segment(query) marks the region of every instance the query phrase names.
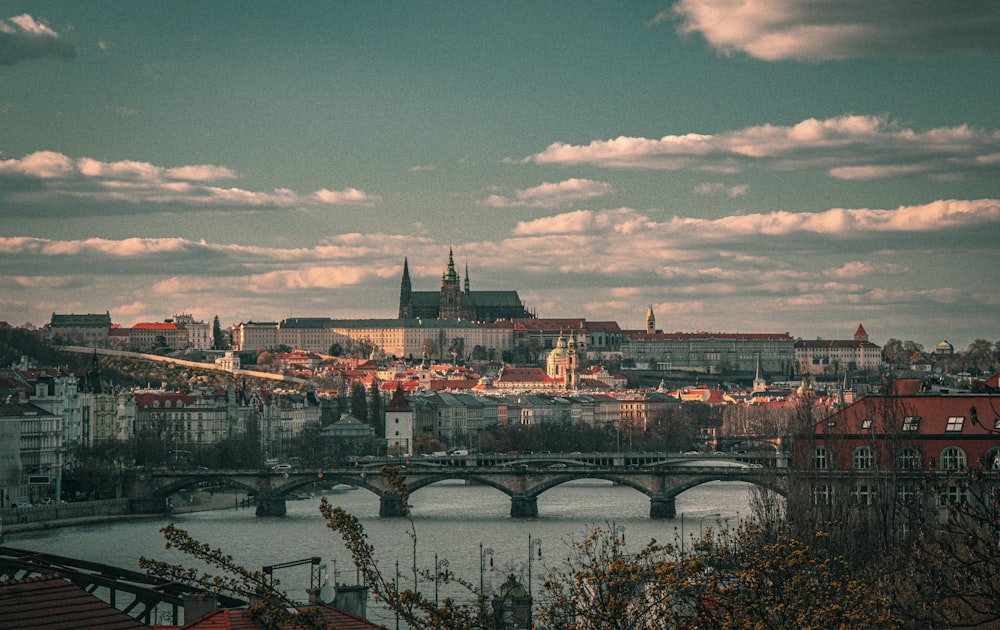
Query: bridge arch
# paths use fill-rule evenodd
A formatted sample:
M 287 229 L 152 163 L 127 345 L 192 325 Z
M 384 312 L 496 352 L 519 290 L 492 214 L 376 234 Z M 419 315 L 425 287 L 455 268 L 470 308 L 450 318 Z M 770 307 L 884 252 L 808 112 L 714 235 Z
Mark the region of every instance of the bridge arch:
M 786 488 L 776 483 L 771 483 L 753 475 L 709 474 L 705 475 L 690 479 L 673 486 L 664 493 L 665 497 L 672 500 L 684 492 L 700 485 L 714 481 L 738 481 L 758 486 L 775 492 L 781 496 L 787 499 L 788 493 Z
M 546 491 L 572 481 L 588 479 L 596 479 L 605 480 L 634 489 L 649 497 L 655 496 L 655 491 L 626 477 L 609 473 L 579 471 L 566 473 L 531 487 L 526 494 L 530 497 L 537 497 Z
M 248 494 L 254 496 L 260 494 L 260 489 L 255 486 L 249 485 L 228 475 L 221 474 L 217 476 L 211 475 L 200 475 L 196 477 L 185 477 L 155 488 L 152 493 L 154 498 L 164 499 L 185 489 L 197 486 L 207 481 L 210 481 L 219 485 L 245 491 Z

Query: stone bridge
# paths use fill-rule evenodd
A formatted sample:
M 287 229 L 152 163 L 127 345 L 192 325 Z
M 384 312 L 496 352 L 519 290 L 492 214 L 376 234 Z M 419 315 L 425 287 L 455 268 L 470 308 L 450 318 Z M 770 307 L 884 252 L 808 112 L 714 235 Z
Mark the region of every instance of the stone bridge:
M 493 487 L 511 498 L 511 517 L 533 517 L 538 515 L 537 499 L 543 492 L 570 481 L 586 479 L 601 479 L 632 488 L 650 497 L 650 518 L 670 518 L 676 515 L 675 498 L 688 489 L 713 481 L 740 481 L 758 485 L 787 496 L 787 469 L 783 467 L 748 465 L 730 460 L 663 463 L 648 466 L 626 465 L 602 465 L 528 462 L 512 465 L 456 465 L 445 463 L 400 466 L 409 496 L 425 486 L 447 480 L 463 480 L 470 484 Z M 286 513 L 285 499 L 292 492 L 315 483 L 344 484 L 368 490 L 380 498 L 380 516 L 388 517 L 406 515 L 403 498 L 387 481 L 378 462 L 363 466 L 354 466 L 318 471 L 294 470 L 282 471 L 212 470 L 184 471 L 162 470 L 131 471 L 125 475 L 123 489 L 133 500 L 133 509 L 138 512 L 157 513 L 168 511 L 168 496 L 184 489 L 201 485 L 223 485 L 235 488 L 255 497 L 257 516 L 280 516 Z

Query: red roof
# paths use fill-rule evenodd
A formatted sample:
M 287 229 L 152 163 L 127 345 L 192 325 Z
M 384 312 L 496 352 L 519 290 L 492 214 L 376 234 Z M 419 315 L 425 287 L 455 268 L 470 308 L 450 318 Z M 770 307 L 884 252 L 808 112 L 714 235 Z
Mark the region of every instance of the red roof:
M 266 628 L 264 624 L 252 618 L 248 610 L 240 609 L 221 610 L 211 613 L 183 626 L 183 630 L 262 630 Z M 317 605 L 322 617 L 328 627 L 340 630 L 384 630 L 384 626 L 378 625 L 328 605 Z M 278 629 L 289 629 L 294 627 L 287 624 L 279 624 Z
M 177 330 L 175 323 L 138 323 L 133 326 L 134 330 L 138 329 L 147 330 Z
M 146 625 L 115 608 L 63 578 L 51 575 L 13 580 L 0 584 L 0 628 L 24 630 L 38 629 L 49 630 L 65 630 L 99 628 L 107 630 L 147 629 Z

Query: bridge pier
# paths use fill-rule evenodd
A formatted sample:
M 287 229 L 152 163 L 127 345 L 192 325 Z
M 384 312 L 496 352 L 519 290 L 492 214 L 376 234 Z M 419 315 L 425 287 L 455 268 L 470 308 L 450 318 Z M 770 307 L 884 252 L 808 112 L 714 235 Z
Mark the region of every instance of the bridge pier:
M 398 517 L 406 515 L 406 510 L 401 497 L 393 494 L 382 494 L 380 500 L 379 517 Z
M 650 498 L 650 517 L 654 519 L 670 518 L 674 518 L 676 514 L 675 497 L 670 497 L 655 496 Z
M 537 497 L 522 495 L 515 495 L 511 497 L 511 508 L 510 515 L 515 518 L 524 517 L 538 517 Z
M 255 500 L 256 504 L 256 516 L 285 516 L 287 512 L 286 507 L 285 498 L 282 496 L 275 497 L 271 496 L 262 496 L 258 495 Z

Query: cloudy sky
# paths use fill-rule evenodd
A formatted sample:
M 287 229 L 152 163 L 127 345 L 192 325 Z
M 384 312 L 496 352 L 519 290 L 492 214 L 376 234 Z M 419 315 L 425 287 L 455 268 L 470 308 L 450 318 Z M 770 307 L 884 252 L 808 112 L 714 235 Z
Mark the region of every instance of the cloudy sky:
M 963 349 L 976 337 L 1000 340 L 1000 6 L 996 1 L 930 2 L 907 0 L 685 0 L 654 2 L 200 2 L 12 0 L 0 8 L 0 321 L 44 325 L 54 313 L 109 313 L 124 327 L 187 312 L 207 321 L 271 321 L 291 316 L 395 317 L 404 256 L 416 290 L 437 290 L 451 245 L 461 272 L 468 265 L 473 289 L 514 289 L 541 317 L 582 317 L 640 328 L 649 304 L 665 331 L 788 332 L 799 338 L 848 338 L 862 321 L 877 344 L 895 336 L 932 346 L 944 338 Z

